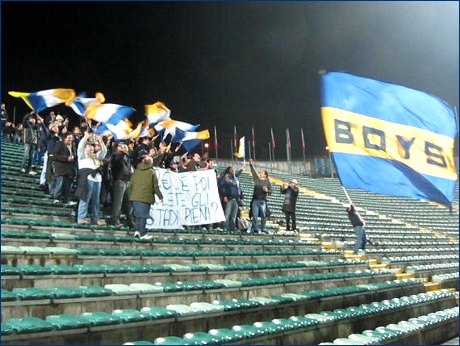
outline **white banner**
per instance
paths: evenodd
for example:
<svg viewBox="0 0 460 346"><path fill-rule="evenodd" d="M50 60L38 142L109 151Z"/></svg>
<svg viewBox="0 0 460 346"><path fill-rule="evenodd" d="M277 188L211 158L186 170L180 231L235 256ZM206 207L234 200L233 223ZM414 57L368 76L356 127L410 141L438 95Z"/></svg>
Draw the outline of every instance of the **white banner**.
<svg viewBox="0 0 460 346"><path fill-rule="evenodd" d="M163 203L160 203L157 196L155 204L151 208L150 213L150 217L147 221L147 229L182 229L184 225L189 226L210 224L220 222L225 220L224 214L221 204L218 191L216 175L214 170L190 172L176 173L165 169L154 167L158 179L159 187L163 195Z"/></svg>

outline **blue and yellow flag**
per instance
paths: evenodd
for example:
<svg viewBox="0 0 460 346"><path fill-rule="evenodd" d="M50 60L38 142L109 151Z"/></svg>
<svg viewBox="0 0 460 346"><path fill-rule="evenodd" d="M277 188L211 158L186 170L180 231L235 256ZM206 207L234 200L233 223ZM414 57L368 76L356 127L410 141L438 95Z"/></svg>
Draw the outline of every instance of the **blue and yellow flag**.
<svg viewBox="0 0 460 346"><path fill-rule="evenodd" d="M245 151L246 153L245 146L245 136L244 136L240 138L239 142L238 151L234 154L236 157L245 159Z"/></svg>
<svg viewBox="0 0 460 346"><path fill-rule="evenodd" d="M327 143L341 183L346 188L355 188L386 195L401 196L434 201L450 207L453 200L457 175L453 157L454 141L457 135L457 123L454 109L444 101L430 94L401 86L339 72L332 72L322 75L322 119Z"/></svg>
<svg viewBox="0 0 460 346"><path fill-rule="evenodd" d="M14 97L22 98L24 101L30 108L38 113L46 109L62 103L65 103L68 107L73 102L76 96L74 89L60 88L55 89L51 89L35 92L21 92L11 91L7 92Z"/></svg>

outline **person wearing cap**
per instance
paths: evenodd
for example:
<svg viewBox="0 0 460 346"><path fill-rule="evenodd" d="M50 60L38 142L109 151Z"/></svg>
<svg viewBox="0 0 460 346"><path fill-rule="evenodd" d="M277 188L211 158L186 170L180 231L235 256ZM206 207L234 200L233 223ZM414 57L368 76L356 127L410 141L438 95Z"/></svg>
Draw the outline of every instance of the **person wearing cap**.
<svg viewBox="0 0 460 346"><path fill-rule="evenodd" d="M292 230L295 231L297 230L296 219L296 214L295 216L296 208L296 204L299 192L298 183L297 179L293 179L288 183L284 183L279 191L284 195L284 202L283 200L282 210L285 215L286 226L286 230L289 231L291 230L291 226L290 222L292 222Z"/></svg>
<svg viewBox="0 0 460 346"><path fill-rule="evenodd" d="M367 241L366 233L364 228L365 222L364 220L355 208L351 200L349 204L345 204L347 214L352 225L355 231L357 239L356 238L354 254L357 255L360 250L365 250L365 248Z"/></svg>
<svg viewBox="0 0 460 346"><path fill-rule="evenodd" d="M163 196L159 188L158 181L155 171L152 169L153 165L153 161L152 157L145 155L137 166L131 178L128 186L130 199L132 203L134 219L134 228L135 230L134 237L138 237L143 240L148 240L153 237L147 233L146 226L147 219L150 217L150 208L155 202L155 195L163 202Z"/></svg>

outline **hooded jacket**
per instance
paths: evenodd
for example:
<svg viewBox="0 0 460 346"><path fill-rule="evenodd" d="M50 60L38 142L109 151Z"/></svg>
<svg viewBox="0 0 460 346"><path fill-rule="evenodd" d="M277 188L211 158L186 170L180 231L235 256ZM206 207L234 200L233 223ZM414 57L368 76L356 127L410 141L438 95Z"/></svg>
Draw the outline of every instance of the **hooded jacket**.
<svg viewBox="0 0 460 346"><path fill-rule="evenodd" d="M150 204L154 204L155 200L154 195L158 196L161 201L163 197L158 185L158 180L155 172L150 165L140 162L137 166L130 180L129 187L128 186L129 192L130 200Z"/></svg>

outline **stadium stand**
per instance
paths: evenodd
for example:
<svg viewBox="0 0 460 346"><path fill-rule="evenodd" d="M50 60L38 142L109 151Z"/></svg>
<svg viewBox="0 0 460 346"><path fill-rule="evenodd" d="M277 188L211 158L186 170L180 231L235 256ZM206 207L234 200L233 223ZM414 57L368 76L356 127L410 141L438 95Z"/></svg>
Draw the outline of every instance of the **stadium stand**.
<svg viewBox="0 0 460 346"><path fill-rule="evenodd" d="M75 206L58 205L38 187L38 177L20 174L20 144L2 142L1 269L2 279L2 344L125 344L129 345L272 344L446 344L458 339L458 203L452 212L432 202L378 195L361 191L347 191L367 221L366 231L371 241L364 253L353 255L354 234L342 205L346 197L338 179L295 176L300 185L297 213L299 231L287 232L284 227L279 186L294 176L273 172L269 175L275 190L268 201L271 212L267 234L232 233L217 229L199 229L151 230L152 240L141 241L133 237L129 229L110 226L78 225L75 221ZM245 198L252 195L252 177L245 171L240 178ZM247 200L242 215L248 217Z"/></svg>

